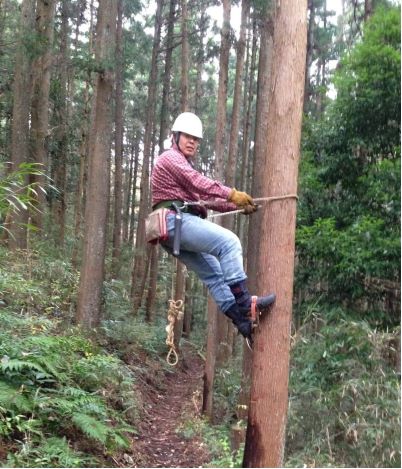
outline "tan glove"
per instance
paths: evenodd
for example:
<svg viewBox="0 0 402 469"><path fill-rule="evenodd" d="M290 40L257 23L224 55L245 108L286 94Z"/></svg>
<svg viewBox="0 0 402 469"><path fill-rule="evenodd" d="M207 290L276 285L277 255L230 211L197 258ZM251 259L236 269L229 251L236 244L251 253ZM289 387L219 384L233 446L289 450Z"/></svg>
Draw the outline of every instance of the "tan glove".
<svg viewBox="0 0 402 469"><path fill-rule="evenodd" d="M245 205L242 214L247 215L249 215L257 211L258 209L258 205Z"/></svg>
<svg viewBox="0 0 402 469"><path fill-rule="evenodd" d="M228 197L228 201L234 203L237 207L242 208L249 205L250 206L254 206L254 204L253 200L251 196L245 192L238 191L234 188L233 188Z"/></svg>

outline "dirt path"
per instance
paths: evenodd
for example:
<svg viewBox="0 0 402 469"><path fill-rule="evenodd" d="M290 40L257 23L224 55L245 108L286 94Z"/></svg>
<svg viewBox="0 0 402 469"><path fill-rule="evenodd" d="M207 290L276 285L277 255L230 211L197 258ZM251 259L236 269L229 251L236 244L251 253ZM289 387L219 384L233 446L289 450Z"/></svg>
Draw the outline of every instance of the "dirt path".
<svg viewBox="0 0 402 469"><path fill-rule="evenodd" d="M135 441L135 454L139 456L134 467L202 467L211 460L206 445L197 437L186 439L176 431L183 421L198 418L201 410L203 363L200 357L188 347L183 353L184 358L176 367L172 367L172 371L165 374L161 390L150 389L144 397L145 413L140 430L140 435Z"/></svg>

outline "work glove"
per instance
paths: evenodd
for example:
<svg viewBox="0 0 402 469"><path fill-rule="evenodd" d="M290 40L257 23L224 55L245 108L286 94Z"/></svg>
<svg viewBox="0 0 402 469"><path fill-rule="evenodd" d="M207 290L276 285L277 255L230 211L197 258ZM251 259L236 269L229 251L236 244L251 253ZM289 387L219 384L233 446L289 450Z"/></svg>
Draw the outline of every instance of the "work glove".
<svg viewBox="0 0 402 469"><path fill-rule="evenodd" d="M258 205L252 204L254 205L248 205L244 206L242 214L247 215L249 215L257 211L258 209Z"/></svg>
<svg viewBox="0 0 402 469"><path fill-rule="evenodd" d="M233 188L228 197L228 201L234 203L237 207L242 208L246 206L254 206L254 204L253 200L251 196L245 192L238 191L234 188Z"/></svg>

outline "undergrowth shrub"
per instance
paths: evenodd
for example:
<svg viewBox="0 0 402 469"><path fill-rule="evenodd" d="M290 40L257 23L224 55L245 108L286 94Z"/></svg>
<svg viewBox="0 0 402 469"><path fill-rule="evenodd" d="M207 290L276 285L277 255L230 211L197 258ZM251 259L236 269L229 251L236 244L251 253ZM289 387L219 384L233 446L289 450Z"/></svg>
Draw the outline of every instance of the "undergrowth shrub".
<svg viewBox="0 0 402 469"><path fill-rule="evenodd" d="M242 460L243 452L241 449L237 452L233 452L230 439L230 430L228 426L224 425L211 425L205 418L193 418L184 420L177 430L177 434L185 440L189 440L197 436L203 439L211 457L211 462L205 467L212 467L216 468L221 467L225 468L242 467Z"/></svg>
<svg viewBox="0 0 402 469"><path fill-rule="evenodd" d="M353 321L338 309L326 312L325 317L314 313L298 332L292 352L286 462L286 467L400 467L400 378L396 371L396 355L395 344L401 329L396 329L392 332L375 331L366 321Z"/></svg>
<svg viewBox="0 0 402 469"><path fill-rule="evenodd" d="M57 335L57 321L15 314L3 309L0 314L0 438L10 448L6 464L11 467L38 467L42 464L51 467L73 467L92 465L95 457L81 455L80 446L87 440L93 452L98 447L100 454L111 454L119 448L128 448L130 443L128 435L135 431L134 425L138 417L134 375L118 358L107 354L93 341L83 336L78 329L70 329L62 335ZM75 450L69 443L74 442Z"/></svg>
<svg viewBox="0 0 402 469"><path fill-rule="evenodd" d="M38 242L30 251L10 251L0 246L0 256L2 268L0 270L0 299L16 311L22 312L37 313L41 315L47 315L52 318L58 318L71 319L72 310L78 290L79 274L70 264L61 258L48 256L47 248Z"/></svg>

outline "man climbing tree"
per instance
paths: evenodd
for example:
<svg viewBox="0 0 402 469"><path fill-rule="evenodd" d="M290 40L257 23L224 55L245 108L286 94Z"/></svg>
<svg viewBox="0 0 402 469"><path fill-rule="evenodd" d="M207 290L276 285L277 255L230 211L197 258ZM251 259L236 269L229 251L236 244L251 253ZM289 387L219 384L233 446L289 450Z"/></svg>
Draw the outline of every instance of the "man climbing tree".
<svg viewBox="0 0 402 469"><path fill-rule="evenodd" d="M264 196L289 195L283 200L277 200L265 205L260 213L261 221L259 256L255 276L257 280L256 291L276 291L277 299L270 314L261 318L259 327L254 335L253 372L244 462L244 467L282 467L287 407L290 331L292 304L296 202L297 182L303 99L306 47L306 1L294 2L290 0L283 0L276 5L270 93L268 97L269 102L267 144L264 150L256 158L255 164L259 165L261 177L264 182L261 186Z"/></svg>
<svg viewBox="0 0 402 469"><path fill-rule="evenodd" d="M243 269L242 247L238 238L233 232L206 220L206 207L222 212L233 211L238 207L246 214L250 214L258 210L252 199L247 193L232 189L215 180L209 179L194 169L191 161L197 151L199 143L203 136L202 123L196 115L190 112L184 112L177 117L172 127L172 148L166 151L159 156L153 169L151 180L152 192L152 203L154 211L161 209L170 209L166 215L162 214L164 228L154 238L148 237L150 241L159 240L166 251L173 254L191 270L195 271L201 280L208 288L214 300L224 314L231 319L242 335L251 343L252 339L252 322L249 317L251 297L246 284L247 277ZM274 294L257 298L257 308L261 310L266 309L276 299ZM155 213L159 222L159 214Z"/></svg>

